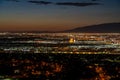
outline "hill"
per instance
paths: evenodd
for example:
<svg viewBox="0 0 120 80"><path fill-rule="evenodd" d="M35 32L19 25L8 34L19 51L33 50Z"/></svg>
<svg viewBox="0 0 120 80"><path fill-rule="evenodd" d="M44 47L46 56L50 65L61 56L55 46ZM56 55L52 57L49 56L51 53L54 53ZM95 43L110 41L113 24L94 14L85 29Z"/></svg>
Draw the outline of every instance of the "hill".
<svg viewBox="0 0 120 80"><path fill-rule="evenodd" d="M120 23L104 23L106 24L101 24L88 26L75 28L75 29L67 30L64 32L88 32L92 33L90 32L95 33L120 33Z"/></svg>

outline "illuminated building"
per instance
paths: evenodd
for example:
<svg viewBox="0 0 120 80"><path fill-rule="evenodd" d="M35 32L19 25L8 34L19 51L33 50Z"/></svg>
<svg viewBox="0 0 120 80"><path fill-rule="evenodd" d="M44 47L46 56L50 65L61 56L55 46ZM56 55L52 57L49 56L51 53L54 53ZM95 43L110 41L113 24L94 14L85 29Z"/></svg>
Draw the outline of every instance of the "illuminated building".
<svg viewBox="0 0 120 80"><path fill-rule="evenodd" d="M70 38L69 43L74 43L75 41L75 39L74 38Z"/></svg>

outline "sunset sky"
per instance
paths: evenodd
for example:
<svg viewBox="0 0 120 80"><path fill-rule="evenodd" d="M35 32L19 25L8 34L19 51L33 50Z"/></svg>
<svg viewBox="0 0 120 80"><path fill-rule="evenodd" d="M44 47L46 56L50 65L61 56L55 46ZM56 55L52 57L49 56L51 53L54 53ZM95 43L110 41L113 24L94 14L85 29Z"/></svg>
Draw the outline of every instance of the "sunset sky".
<svg viewBox="0 0 120 80"><path fill-rule="evenodd" d="M59 31L71 29L78 27L82 27L84 26L98 24L107 23L120 22L120 0L0 0L0 31Z"/></svg>

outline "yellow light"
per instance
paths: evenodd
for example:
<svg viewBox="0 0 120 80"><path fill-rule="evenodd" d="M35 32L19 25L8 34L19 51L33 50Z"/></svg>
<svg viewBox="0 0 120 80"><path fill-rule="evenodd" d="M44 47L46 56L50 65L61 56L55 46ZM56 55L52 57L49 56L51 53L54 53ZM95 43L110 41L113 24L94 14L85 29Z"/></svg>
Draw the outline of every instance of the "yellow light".
<svg viewBox="0 0 120 80"><path fill-rule="evenodd" d="M76 41L72 38L70 38L69 43L74 43Z"/></svg>

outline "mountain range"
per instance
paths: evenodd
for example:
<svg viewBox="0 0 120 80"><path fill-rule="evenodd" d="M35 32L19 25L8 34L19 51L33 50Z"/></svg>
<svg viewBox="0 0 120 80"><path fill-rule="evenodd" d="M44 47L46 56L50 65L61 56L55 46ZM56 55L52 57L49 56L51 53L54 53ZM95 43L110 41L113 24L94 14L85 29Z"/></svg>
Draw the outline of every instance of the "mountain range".
<svg viewBox="0 0 120 80"><path fill-rule="evenodd" d="M79 27L72 29L64 31L66 32L79 32L92 33L120 33L120 23L105 23L104 24L92 25L83 27Z"/></svg>

